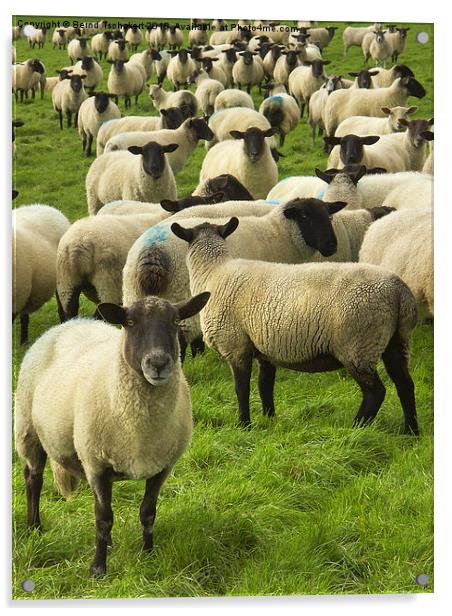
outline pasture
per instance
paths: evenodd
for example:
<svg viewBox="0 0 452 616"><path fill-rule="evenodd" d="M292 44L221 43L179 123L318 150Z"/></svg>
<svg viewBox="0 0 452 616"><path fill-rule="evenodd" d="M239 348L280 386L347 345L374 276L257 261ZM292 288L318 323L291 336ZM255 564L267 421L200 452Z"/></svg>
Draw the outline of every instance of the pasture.
<svg viewBox="0 0 452 616"><path fill-rule="evenodd" d="M388 392L374 425L359 430L350 427L360 401L360 390L344 371L321 374L307 374L279 369L275 389L276 417L272 420L261 415L256 380L252 381L251 407L252 427L248 432L237 428L237 406L232 377L226 364L210 349L193 360L189 352L183 368L191 388L195 429L192 443L163 488L157 508L154 551L151 556L140 554L141 530L137 514L145 482L116 482L113 491L114 528L108 575L100 581L87 577L95 539L93 498L86 484L67 502L56 495L48 465L41 500L44 533L27 531L23 464L13 452L13 598L36 599L258 595L290 595L433 592L433 325L421 323L415 329L410 367L416 390L420 437L401 435L402 411L394 387L381 365L380 374ZM84 157L76 128L60 130L50 94L13 105L13 116L25 123L16 132L16 155L13 165L13 187L20 192L13 206L42 202L59 208L72 222L87 215L84 178L93 159ZM408 65L428 92L423 99L409 99L420 108L415 117L426 118L433 116L433 26L429 24L398 24L410 26L407 48L398 61ZM288 135L278 165L280 179L294 175L313 175L315 166L325 170L326 160L320 139L313 147L306 118ZM364 67L361 49L354 47L343 57L341 35L346 23L327 23L340 27L322 56L331 61L326 72L345 75ZM15 41L18 62L34 56L42 60L49 76L70 63L65 50L52 49L50 30L45 48L30 50L25 39ZM178 197L190 195L196 186L205 150L202 141L177 178ZM59 321L54 299L30 317L30 343ZM19 344L19 322L13 326L13 388L26 347ZM157 114L145 90L127 114ZM427 573L431 579L426 589L415 584L416 574ZM82 298L82 316L92 315L95 306ZM420 30L429 34L428 44L420 45L414 37ZM21 587L23 580L34 580L35 590L28 594ZM254 87L252 93L257 110L263 98ZM102 59L105 90L109 65Z"/></svg>

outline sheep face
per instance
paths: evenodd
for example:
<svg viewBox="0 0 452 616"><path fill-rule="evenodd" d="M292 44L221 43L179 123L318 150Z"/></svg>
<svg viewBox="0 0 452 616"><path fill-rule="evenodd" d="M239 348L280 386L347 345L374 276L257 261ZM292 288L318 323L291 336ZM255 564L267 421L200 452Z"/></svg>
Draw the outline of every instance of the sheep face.
<svg viewBox="0 0 452 616"><path fill-rule="evenodd" d="M426 94L424 87L417 80L412 77L405 77L401 79L401 85L406 89L409 96L414 96L418 98L423 98Z"/></svg>
<svg viewBox="0 0 452 616"><path fill-rule="evenodd" d="M115 42L118 46L121 51L125 51L126 41L122 39L120 40L116 40Z"/></svg>
<svg viewBox="0 0 452 616"><path fill-rule="evenodd" d="M194 133L197 140L203 139L207 141L211 141L214 137L214 133L209 127L207 123L204 119L197 118L193 118L188 120L188 126Z"/></svg>
<svg viewBox="0 0 452 616"><path fill-rule="evenodd" d="M358 88L363 89L370 89L372 86L372 77L377 75L379 71L369 71L365 69L358 72L350 72L349 75L357 78L357 82Z"/></svg>
<svg viewBox="0 0 452 616"><path fill-rule="evenodd" d="M253 56L256 55L254 52L246 51L242 52L240 52L239 55L242 56L243 62L246 66L249 66L253 64L253 60L254 60Z"/></svg>
<svg viewBox="0 0 452 616"><path fill-rule="evenodd" d="M89 70L93 68L94 66L94 61L93 57L89 56L85 56L84 58L78 60L81 60L81 68L85 70Z"/></svg>
<svg viewBox="0 0 452 616"><path fill-rule="evenodd" d="M112 324L119 324L124 327L123 356L129 366L144 377L151 385L156 386L164 385L170 378L178 361L179 352L178 335L178 325L179 321L190 317L199 312L205 305L210 297L210 293L203 293L187 300L174 305L166 300L152 296L147 297L134 303L129 307L122 307L115 304L103 303L98 306L98 311L106 321Z"/></svg>
<svg viewBox="0 0 452 616"><path fill-rule="evenodd" d="M214 204L224 201L224 192L218 192L207 196L191 196L177 200L169 200L165 199L160 202L161 207L165 210L173 213L178 212L187 208L199 205Z"/></svg>
<svg viewBox="0 0 452 616"><path fill-rule="evenodd" d="M363 146L367 145L368 146L377 142L381 138L378 136L370 136L362 137L350 134L343 137L325 137L324 139L326 143L333 146L338 145L340 146L340 158L344 165L351 164L357 164L361 162L364 154Z"/></svg>
<svg viewBox="0 0 452 616"><path fill-rule="evenodd" d="M69 74L64 78L70 80L70 86L74 93L80 93L83 88L83 81L86 77L86 75L69 75Z"/></svg>
<svg viewBox="0 0 452 616"><path fill-rule="evenodd" d="M163 146L155 142L150 142L143 146L129 146L128 151L135 155L142 155L142 165L144 172L156 179L160 178L164 172L166 164L165 153L169 153L174 151L178 148L178 144L172 144L165 146Z"/></svg>
<svg viewBox="0 0 452 616"><path fill-rule="evenodd" d="M93 95L95 96L94 103L95 108L98 113L103 113L107 110L109 103L109 99L116 96L113 94L102 92L94 92Z"/></svg>
<svg viewBox="0 0 452 616"><path fill-rule="evenodd" d="M426 120L419 119L411 121L402 118L398 121L404 126L406 126L410 141L415 148L419 148L424 146L426 140L422 135L434 122L433 118Z"/></svg>
<svg viewBox="0 0 452 616"><path fill-rule="evenodd" d="M184 120L184 115L182 111L179 107L173 107L166 109L161 109L160 113L162 117L163 128L175 130L181 125Z"/></svg>
<svg viewBox="0 0 452 616"><path fill-rule="evenodd" d="M265 138L271 136L277 132L277 128L271 128L264 131L256 127L252 127L243 132L234 130L229 133L235 139L243 139L245 151L251 162L258 162L263 156L265 149Z"/></svg>
<svg viewBox="0 0 452 616"><path fill-rule="evenodd" d="M393 70L394 74L397 78L410 77L414 77L414 74L412 70L406 65L400 64L402 65L395 65L392 70Z"/></svg>
<svg viewBox="0 0 452 616"><path fill-rule="evenodd" d="M176 56L178 54L180 63L184 65L187 63L188 59L188 51L185 49L181 49L177 52Z"/></svg>
<svg viewBox="0 0 452 616"><path fill-rule="evenodd" d="M209 73L210 73L213 67L213 63L214 61L218 61L218 58L214 58L206 57L207 58L202 58L203 67L206 72Z"/></svg>
<svg viewBox="0 0 452 616"><path fill-rule="evenodd" d="M222 200L226 201L233 200L254 200L254 198L251 194L239 181L236 177L230 174L223 174L207 180L204 187L204 194L208 194L210 195L221 191L224 196Z"/></svg>
<svg viewBox="0 0 452 616"><path fill-rule="evenodd" d="M282 54L286 56L286 63L289 68L294 68L297 64L300 51L289 50L291 51L283 51Z"/></svg>
<svg viewBox="0 0 452 616"><path fill-rule="evenodd" d="M32 59L30 65L32 69L33 72L36 72L40 74L44 74L45 70L44 66L39 59Z"/></svg>
<svg viewBox="0 0 452 616"><path fill-rule="evenodd" d="M328 257L334 254L337 249L337 239L331 221L331 216L345 207L347 203L338 201L329 203L316 199L294 199L286 204L284 211L284 216L288 219L293 221L307 246L319 251L323 256Z"/></svg>

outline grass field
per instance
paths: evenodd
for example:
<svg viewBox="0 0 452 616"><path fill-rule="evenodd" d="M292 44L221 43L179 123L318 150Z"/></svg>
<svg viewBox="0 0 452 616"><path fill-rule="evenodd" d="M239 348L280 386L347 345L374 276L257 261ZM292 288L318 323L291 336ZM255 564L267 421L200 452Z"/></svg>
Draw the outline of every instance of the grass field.
<svg viewBox="0 0 452 616"><path fill-rule="evenodd" d="M361 400L357 386L343 371L311 375L278 370L275 393L277 416L273 421L261 416L256 384L253 380L251 402L253 427L248 433L236 428L237 411L233 383L227 366L211 351L185 362L184 369L191 386L195 426L193 442L161 492L155 529L155 549L151 557L140 554L141 529L137 518L144 482L117 482L114 487L113 506L115 517L108 575L100 582L87 577L95 539L93 497L85 484L68 503L57 497L47 468L41 502L44 534L30 533L26 527L26 505L21 461L13 454L13 598L22 599L307 594L432 592L433 579L433 326L419 324L414 335L411 368L416 387L421 437L401 436L402 412L392 383L381 366L380 373L387 388L386 399L374 425L354 431L350 425ZM91 161L82 155L80 138L74 128L60 131L48 92L42 102L39 97L15 106L13 115L26 123L17 130L13 185L20 193L13 206L38 202L59 207L72 221L87 215L84 180ZM409 65L428 92L426 98L409 100L420 108L416 118L433 116L433 25L412 25L403 62ZM287 139L279 165L280 179L292 175L312 175L315 167L326 168L320 141L313 148L305 121ZM353 47L345 59L342 55L342 23L324 56L332 61L327 72L344 75L363 66L361 51ZM66 51L53 50L51 43L33 53L24 39L17 42L17 61L39 56L50 75L69 63ZM179 196L188 195L195 188L205 148L201 144L177 179ZM30 342L59 321L53 300L31 317ZM26 348L19 346L17 323L13 332L14 383ZM156 113L144 92L131 114ZM424 589L414 583L419 573L430 574L430 584ZM423 46L414 40L418 31L428 32L430 40ZM23 580L35 581L33 594L21 590ZM92 314L93 306L83 299L82 314ZM253 95L257 106L262 101L256 90ZM102 61L106 86L107 63Z"/></svg>

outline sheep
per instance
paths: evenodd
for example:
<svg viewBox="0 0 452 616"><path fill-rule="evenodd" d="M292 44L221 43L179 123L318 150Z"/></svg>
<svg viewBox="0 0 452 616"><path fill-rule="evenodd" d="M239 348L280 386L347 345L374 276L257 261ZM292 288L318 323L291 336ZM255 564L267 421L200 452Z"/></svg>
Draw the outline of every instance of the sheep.
<svg viewBox="0 0 452 616"><path fill-rule="evenodd" d="M353 46L361 47L363 39L366 34L375 30L382 29L383 23L376 23L371 26L365 27L357 27L349 26L345 28L342 35L343 39L344 49L344 56L346 55L349 48Z"/></svg>
<svg viewBox="0 0 452 616"><path fill-rule="evenodd" d="M109 46L111 42L112 38L111 32L104 31L100 33L95 34L91 40L91 49L94 56L102 60L102 56L105 60L109 51Z"/></svg>
<svg viewBox="0 0 452 616"><path fill-rule="evenodd" d="M96 552L89 571L93 577L100 577L106 573L107 547L111 542L113 515L111 506L113 481L119 479L146 479L146 488L140 511L140 518L143 530L143 552L151 552L153 545L153 529L159 490L190 442L193 422L189 387L182 372L179 356L178 329L177 322L200 311L209 299L209 294L205 293L175 305L157 298L147 298L128 307L105 303L99 306L99 312L107 322L124 326L121 331L109 324L84 320L73 320L48 330L28 352L21 366L16 393L15 432L17 452L25 461L29 528L41 528L39 502L46 457L50 458L58 488L67 497L75 488L79 478L86 478L94 494L96 525Z"/></svg>
<svg viewBox="0 0 452 616"><path fill-rule="evenodd" d="M264 77L264 72L262 62L257 59L258 55L256 52L244 51L237 54L240 56L234 65L232 71L233 82L241 89L242 85L245 85L247 93L250 94L252 85L260 85Z"/></svg>
<svg viewBox="0 0 452 616"><path fill-rule="evenodd" d="M140 46L142 42L143 36L139 28L135 23L129 28L128 28L124 38L126 42L130 47L133 51L137 51L138 47Z"/></svg>
<svg viewBox="0 0 452 616"><path fill-rule="evenodd" d="M35 312L50 299L55 292L56 284L56 255L59 241L70 225L66 217L56 208L46 205L36 204L17 208L13 212L13 275L12 304L13 320L20 314L20 344L28 342L29 313Z"/></svg>
<svg viewBox="0 0 452 616"><path fill-rule="evenodd" d="M171 59L171 54L167 51L157 51L151 48L151 54L154 60L155 71L157 76L157 83L160 87L162 85L166 77L167 69L169 63Z"/></svg>
<svg viewBox="0 0 452 616"><path fill-rule="evenodd" d="M203 68L210 78L219 81L225 89L227 87L229 79L221 67L214 64L214 62L219 62L219 58L203 57L200 60ZM194 71L192 75L192 81L197 76L196 71Z"/></svg>
<svg viewBox="0 0 452 616"><path fill-rule="evenodd" d="M86 154L86 156L90 156L92 152L92 142L97 136L100 128L104 123L121 117L121 113L117 105L111 99L116 95L103 92L92 92L92 95L81 104L78 114L78 131L82 141L82 149Z"/></svg>
<svg viewBox="0 0 452 616"><path fill-rule="evenodd" d="M128 150L132 145L143 146L150 141L155 141L161 145L176 144L178 145L177 151L168 154L167 160L174 174L176 174L183 169L189 157L195 149L199 140L203 139L208 140L212 139L214 135L204 119L198 118L189 118L183 122L179 128L173 130L169 129L165 129L154 131L143 131L123 132L110 138L105 147L104 153L116 152L119 150Z"/></svg>
<svg viewBox="0 0 452 616"><path fill-rule="evenodd" d="M411 77L405 78L397 78L388 88L337 90L329 96L324 108L323 119L326 135L333 136L338 125L345 119L351 116L362 115L368 115L378 117L384 117L385 113L381 111L382 107L391 107L404 105L409 95L422 99L426 93L425 89L418 81Z"/></svg>
<svg viewBox="0 0 452 616"><path fill-rule="evenodd" d="M396 28L394 33L388 33L388 37L391 49L391 58L392 62L397 62L399 55L404 51L406 44L407 37L407 33L410 29L409 27L407 28Z"/></svg>
<svg viewBox="0 0 452 616"><path fill-rule="evenodd" d="M219 142L232 139L231 131L241 129L246 130L249 128L256 127L262 130L266 130L271 128L270 121L261 113L246 107L241 107L237 108L230 108L221 110L210 117L209 122L209 128L214 132L214 138L206 143L206 149L210 149ZM268 142L271 148L276 148L274 137L269 137Z"/></svg>
<svg viewBox="0 0 452 616"><path fill-rule="evenodd" d="M86 75L84 82L84 87L90 90L95 90L101 83L103 79L103 71L99 63L92 56L85 56L76 63L73 70L73 74Z"/></svg>
<svg viewBox="0 0 452 616"><path fill-rule="evenodd" d="M316 175L324 181L323 185L318 188L317 197L329 201L343 200L347 202L347 209L370 209L384 205L396 209L410 209L433 208L433 178L420 172L402 172L381 174L383 169L366 170L366 166L352 165L339 170L329 170L325 173L316 169ZM282 194L282 190L275 187L275 195L268 194L268 199L273 198L285 199L292 198L300 193L304 196L305 178L292 178L292 190ZM368 174L373 170L377 175Z"/></svg>
<svg viewBox="0 0 452 616"><path fill-rule="evenodd" d="M290 93L300 105L301 115L303 118L305 106L309 105L309 101L314 92L320 89L323 84L326 80L326 76L324 72L324 66L330 64L330 61L318 60L311 61L305 61L302 66L295 68L290 74L288 78L288 85Z"/></svg>
<svg viewBox="0 0 452 616"><path fill-rule="evenodd" d="M200 25L199 27L190 29L188 36L188 43L190 47L203 45L207 45L208 39L207 26Z"/></svg>
<svg viewBox="0 0 452 616"><path fill-rule="evenodd" d="M12 86L16 102L18 102L20 94L20 102L23 102L24 95L26 96L30 86L30 82L35 72L41 75L45 75L45 68L42 62L38 59L26 59L23 63L14 64L12 67Z"/></svg>
<svg viewBox="0 0 452 616"><path fill-rule="evenodd" d="M287 51L283 50L281 55L276 62L273 72L273 77L275 82L280 83L288 87L288 81L290 74L300 63L300 51L292 50Z"/></svg>
<svg viewBox="0 0 452 616"><path fill-rule="evenodd" d="M370 89L374 87L373 80L372 82L372 77L378 75L378 71L372 71L365 69L363 69L357 72L349 72L349 76L355 77L355 80L351 86L351 88L361 88Z"/></svg>
<svg viewBox="0 0 452 616"><path fill-rule="evenodd" d="M172 301L185 295L189 286L189 276L185 265L186 247L169 234L170 225L174 221L193 227L207 219L223 222L231 216L240 216L243 223L240 232L234 239L231 246L235 256L266 261L294 263L330 259L334 261L358 260L359 249L366 230L373 221L392 210L379 208L371 212L367 211L341 213L333 217L333 232L329 218L335 207L318 201L307 200L302 215L296 219L285 213L286 205L275 206L265 202L253 202L225 203L207 207L197 206L174 215L168 220L145 232L135 243L129 252L123 274L123 300L127 303L149 294L156 294ZM202 335L198 318L180 325L185 339L188 344Z"/></svg>
<svg viewBox="0 0 452 616"><path fill-rule="evenodd" d="M360 262L374 264L391 271L398 275L408 285L416 300L419 317L433 317L434 311L433 266L433 223L432 210L428 208L393 212L383 220L375 222L366 234L359 255Z"/></svg>
<svg viewBox="0 0 452 616"><path fill-rule="evenodd" d="M52 101L54 109L59 114L59 121L60 129L63 129L63 113L65 113L67 118L67 126L69 129L72 125L72 114L74 114L74 127L77 128L78 116L78 112L81 105L87 97L83 84L84 75L67 74L66 77L57 83L52 92Z"/></svg>
<svg viewBox="0 0 452 616"><path fill-rule="evenodd" d="M342 121L335 131L335 136L340 137L350 134L363 136L372 135L381 135L404 131L407 128L400 123L400 119L408 119L409 115L416 113L419 108L415 106L409 107L397 106L392 108L386 107L382 107L382 111L388 116L385 118L379 118L364 116L352 116Z"/></svg>
<svg viewBox="0 0 452 616"><path fill-rule="evenodd" d="M226 77L227 82L227 86L232 86L233 82L232 73L233 67L237 60L237 49L234 47L229 47L220 51L220 55L219 66L223 71ZM202 54L206 55L209 53L204 50Z"/></svg>
<svg viewBox="0 0 452 616"><path fill-rule="evenodd" d="M225 90L221 82L209 77L208 73L202 69L194 71L194 80L197 85L195 93L198 103L199 108L206 119L213 114L214 110L215 101L219 93Z"/></svg>
<svg viewBox="0 0 452 616"><path fill-rule="evenodd" d="M166 92L161 85L150 85L149 90L149 94L154 106L157 110L166 109L170 107L180 107L183 112L185 119L196 116L198 109L198 103L194 94L188 90L179 90L175 92Z"/></svg>
<svg viewBox="0 0 452 616"><path fill-rule="evenodd" d="M35 45L37 44L39 48L43 48L45 44L46 38L47 28L40 28L38 29L34 29L33 33L28 37L29 47L34 49Z"/></svg>
<svg viewBox="0 0 452 616"><path fill-rule="evenodd" d="M72 64L81 58L91 55L90 45L85 37L80 37L77 39L73 39L69 42L67 46L67 50L68 56Z"/></svg>
<svg viewBox="0 0 452 616"><path fill-rule="evenodd" d="M263 59L264 74L267 79L273 79L274 75L274 70L276 63L282 54L283 46L273 44L268 51Z"/></svg>
<svg viewBox="0 0 452 616"><path fill-rule="evenodd" d="M324 128L322 118L323 109L326 103L328 96L334 91L344 87L342 77L343 76L329 75L324 84L320 89L313 93L310 99L308 109L308 123L311 128L312 142L315 145L316 129L317 127L319 136L323 134Z"/></svg>
<svg viewBox="0 0 452 616"><path fill-rule="evenodd" d="M170 50L176 50L181 48L183 44L183 34L182 30L178 27L174 25L170 25L166 30L166 42Z"/></svg>
<svg viewBox="0 0 452 616"><path fill-rule="evenodd" d="M385 397L385 388L376 369L379 358L383 360L387 373L396 386L405 419L404 432L418 434L414 389L408 366L410 339L416 323L416 302L407 285L396 275L368 264L334 263L293 265L277 263L273 264L233 258L225 241L237 228L239 220L233 217L224 225L202 224L188 230L176 222L171 227L174 234L189 244L187 259L192 289L197 290L201 286L211 292L211 299L200 316L206 343L228 362L234 377L239 408L240 423L247 427L250 423L249 392L253 357L257 357L260 366L259 387L264 415L273 416L275 412L273 394L276 366L309 372L344 368L362 389L362 401L354 422L355 426L365 425L374 419ZM301 206L296 201L291 207L296 210Z"/></svg>
<svg viewBox="0 0 452 616"><path fill-rule="evenodd" d="M426 160L422 169L422 172L428 174L433 175L434 171L433 170L433 164L434 154L433 145L431 142L430 147L430 152L426 159ZM434 137L434 133L430 131L425 131L421 133L421 137L427 141L433 141Z"/></svg>
<svg viewBox="0 0 452 616"><path fill-rule="evenodd" d="M156 52L150 48L145 50L134 54L129 58L129 62L136 62L140 64L144 68L146 76L146 81L150 78L152 74L154 65L154 56Z"/></svg>
<svg viewBox="0 0 452 616"><path fill-rule="evenodd" d="M254 110L254 102L250 95L240 90L232 89L226 89L218 94L215 100L214 109L215 113L225 109L240 107Z"/></svg>
<svg viewBox="0 0 452 616"><path fill-rule="evenodd" d="M114 201L106 205L99 210L96 216L115 215L126 216L140 214L162 214L162 209L168 212L177 212L202 204L216 204L230 199L225 198L225 193L223 191L205 196L191 196L175 200L162 200L161 203L151 203L128 200L124 200Z"/></svg>
<svg viewBox="0 0 452 616"><path fill-rule="evenodd" d="M296 51L300 54L300 61L313 61L317 59L322 59L321 52L317 45L309 43L307 39L310 35L306 33L301 33L297 35L293 34L290 35L290 39L292 42L290 46Z"/></svg>
<svg viewBox="0 0 452 616"><path fill-rule="evenodd" d="M56 287L60 304L61 321L76 317L79 309L79 299L82 292L93 303L106 302L121 303L122 293L122 271L130 248L139 236L147 229L168 217L170 213L153 203L154 208L147 212L125 215L91 216L77 220L61 237L56 255Z"/></svg>
<svg viewBox="0 0 452 616"><path fill-rule="evenodd" d="M392 46L387 36L385 30L380 30L367 34L363 41L364 59L366 63L371 56L375 63L378 67L382 62L385 69L386 65L386 60L392 55ZM366 38L374 35L370 42L368 49L364 49Z"/></svg>
<svg viewBox="0 0 452 616"><path fill-rule="evenodd" d="M144 89L145 83L144 68L137 63L131 63L121 60L107 60L111 65L107 83L109 92L115 95L117 104L119 96L124 96L125 106L126 109L131 106L131 97L135 96L135 104L137 104L139 95Z"/></svg>
<svg viewBox="0 0 452 616"><path fill-rule="evenodd" d="M190 80L193 73L196 68L195 64L191 57L189 57L187 49L179 49L178 51L171 52L172 57L168 64L167 73L167 78L173 85L174 91L177 91L182 84L187 84Z"/></svg>
<svg viewBox="0 0 452 616"><path fill-rule="evenodd" d="M128 59L128 53L126 47L126 42L123 38L118 40L112 40L110 43L108 48L107 59L112 61L116 60L120 60L127 61Z"/></svg>
<svg viewBox="0 0 452 616"><path fill-rule="evenodd" d="M46 82L46 73L45 68L43 64L44 69L44 73L37 72L33 72L28 85L31 92L32 99L34 99L36 90L39 88L41 95L41 99L44 99L44 94ZM26 96L29 94L26 92Z"/></svg>
<svg viewBox="0 0 452 616"><path fill-rule="evenodd" d="M128 199L141 201L154 202L165 198L172 199L176 198L176 185L173 172L164 154L177 150L178 144L171 144L163 146L155 142L149 142L143 147L131 146L127 152L114 152L106 153L93 161L86 176L86 185L88 210L91 215L95 214L104 204L120 199Z"/></svg>
<svg viewBox="0 0 452 616"><path fill-rule="evenodd" d="M207 196L222 192L225 201L234 200L253 200L253 197L249 191L231 174L223 174L209 179L199 185L193 193L192 195Z"/></svg>
<svg viewBox="0 0 452 616"><path fill-rule="evenodd" d="M53 48L54 50L57 46L59 49L65 49L68 41L67 37L66 32L64 29L60 28L55 28L55 29L52 35L52 40Z"/></svg>
<svg viewBox="0 0 452 616"><path fill-rule="evenodd" d="M103 123L98 133L96 153L97 157L104 153L106 145L111 138L122 133L137 131L155 131L163 129L175 129L179 127L185 119L179 107L162 109L159 116L126 116L117 120L114 120Z"/></svg>
<svg viewBox="0 0 452 616"><path fill-rule="evenodd" d="M299 107L294 97L284 92L276 92L277 88L272 88L274 92L264 99L259 109L259 113L266 117L272 127L276 127L280 135L280 147L284 145L286 135L297 127L300 121L301 116Z"/></svg>
<svg viewBox="0 0 452 616"><path fill-rule="evenodd" d="M67 69L61 69L57 70L58 76L52 77L46 77L45 84L45 88L44 86L45 91L52 91L59 82L65 79L73 73L72 67Z"/></svg>
<svg viewBox="0 0 452 616"><path fill-rule="evenodd" d="M321 51L328 46L335 34L337 27L329 26L327 27L313 28L309 28L310 40L318 46Z"/></svg>
<svg viewBox="0 0 452 616"><path fill-rule="evenodd" d="M160 25L156 27L148 27L148 38L149 46L157 48L157 50L163 49L165 45L166 41L166 33Z"/></svg>
<svg viewBox="0 0 452 616"><path fill-rule="evenodd" d="M25 36L23 29L24 26L20 25L22 26L13 26L12 29L12 39L13 41L21 39L23 39Z"/></svg>
<svg viewBox="0 0 452 616"><path fill-rule="evenodd" d="M255 198L263 198L276 183L278 179L278 172L276 164L272 156L271 149L265 138L274 135L277 129L271 128L263 130L254 126L243 131L234 130L230 131L233 140L222 141L209 150L203 161L200 174L200 182L223 173L229 173L237 178Z"/></svg>
<svg viewBox="0 0 452 616"><path fill-rule="evenodd" d="M343 137L326 137L325 141L330 145L334 146L328 161L328 167L338 167L344 164L363 164L367 166L376 166L385 167L389 172L406 171L421 171L424 164L426 156L425 150L426 140L422 138L421 133L426 130L433 122L433 117L429 120L415 120L411 121L401 118L398 122L403 126L409 128L403 133L395 133L387 135L360 137L353 135L347 135ZM377 144L369 149L364 149L363 146Z"/></svg>
<svg viewBox="0 0 452 616"><path fill-rule="evenodd" d="M392 84L396 79L401 78L414 77L414 73L408 66L404 65L396 65L389 69L385 69L380 67L373 69L372 81L375 88L386 88L392 85Z"/></svg>

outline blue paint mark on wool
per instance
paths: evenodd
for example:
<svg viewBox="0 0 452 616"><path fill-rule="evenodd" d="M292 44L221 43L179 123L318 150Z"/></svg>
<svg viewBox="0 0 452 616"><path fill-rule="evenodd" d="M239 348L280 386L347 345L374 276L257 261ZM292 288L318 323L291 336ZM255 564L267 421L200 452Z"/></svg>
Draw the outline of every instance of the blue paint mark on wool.
<svg viewBox="0 0 452 616"><path fill-rule="evenodd" d="M283 103L283 97L279 95L275 95L270 97L267 100L273 102L279 105L282 105Z"/></svg>
<svg viewBox="0 0 452 616"><path fill-rule="evenodd" d="M159 224L152 227L147 230L144 234L143 239L143 243L147 246L151 246L159 242L165 241L169 236L169 229L167 225L163 225Z"/></svg>
<svg viewBox="0 0 452 616"><path fill-rule="evenodd" d="M264 204L270 205L274 205L276 206L280 205L280 201L278 200L266 200L265 199Z"/></svg>
<svg viewBox="0 0 452 616"><path fill-rule="evenodd" d="M323 199L323 198L325 194L326 189L324 189L318 193L315 198L320 200Z"/></svg>

